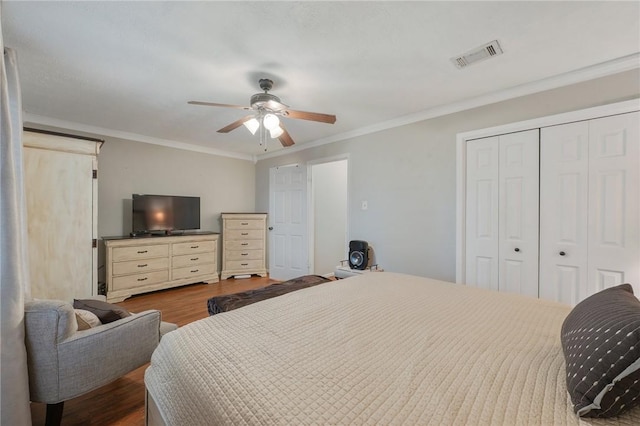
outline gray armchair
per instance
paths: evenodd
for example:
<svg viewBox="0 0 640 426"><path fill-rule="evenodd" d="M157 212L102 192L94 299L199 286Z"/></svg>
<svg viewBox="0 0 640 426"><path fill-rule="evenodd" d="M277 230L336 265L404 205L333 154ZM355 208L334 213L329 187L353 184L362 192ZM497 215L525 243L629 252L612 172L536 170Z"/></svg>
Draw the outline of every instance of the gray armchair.
<svg viewBox="0 0 640 426"><path fill-rule="evenodd" d="M47 415L46 424L60 424L64 401L81 395L111 382L148 362L160 339L161 315L157 310L146 311L106 324L85 330L78 331L75 313L72 304L63 301L51 300L38 300L25 303L25 339L27 352L30 394L31 401L47 403Z"/></svg>

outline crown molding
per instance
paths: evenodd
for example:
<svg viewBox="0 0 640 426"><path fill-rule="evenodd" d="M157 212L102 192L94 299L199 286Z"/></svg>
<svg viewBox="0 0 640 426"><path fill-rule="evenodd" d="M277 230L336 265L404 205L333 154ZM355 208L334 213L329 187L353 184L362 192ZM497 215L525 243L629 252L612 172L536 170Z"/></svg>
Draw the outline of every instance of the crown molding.
<svg viewBox="0 0 640 426"><path fill-rule="evenodd" d="M99 135L130 140L156 145L254 162L265 159L282 156L336 142L370 134L470 109L556 88L586 81L634 69L640 68L640 52L602 63L499 91L436 107L419 112L395 118L361 128L279 150L257 155L245 154L227 151L181 142L77 123L28 113L24 113L24 122L56 127Z"/></svg>
<svg viewBox="0 0 640 426"><path fill-rule="evenodd" d="M244 154L227 151L165 139L153 137L94 126L47 117L28 113L24 113L23 118L24 122L40 125L57 127L69 130L128 140L195 152L250 161L255 163L257 160L255 155Z"/></svg>
<svg viewBox="0 0 640 426"><path fill-rule="evenodd" d="M454 113L519 97L578 83L634 69L640 68L640 52L602 63L532 82L520 85L507 89L433 108L412 114L403 116L351 131L335 135L285 149L256 156L258 161L270 158L277 157L343 140L365 135Z"/></svg>

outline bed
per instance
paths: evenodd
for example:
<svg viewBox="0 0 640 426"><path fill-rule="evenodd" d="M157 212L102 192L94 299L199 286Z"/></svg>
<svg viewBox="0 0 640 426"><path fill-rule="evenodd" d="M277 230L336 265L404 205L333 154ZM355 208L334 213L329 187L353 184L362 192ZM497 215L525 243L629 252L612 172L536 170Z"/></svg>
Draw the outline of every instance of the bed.
<svg viewBox="0 0 640 426"><path fill-rule="evenodd" d="M582 419L576 416L567 394L565 365L559 331L571 308L565 305L512 294L495 292L409 275L384 272L367 274L314 286L197 321L164 336L144 374L148 400L147 419L151 425L258 425L271 424L392 425L640 425L640 407L610 419Z"/></svg>

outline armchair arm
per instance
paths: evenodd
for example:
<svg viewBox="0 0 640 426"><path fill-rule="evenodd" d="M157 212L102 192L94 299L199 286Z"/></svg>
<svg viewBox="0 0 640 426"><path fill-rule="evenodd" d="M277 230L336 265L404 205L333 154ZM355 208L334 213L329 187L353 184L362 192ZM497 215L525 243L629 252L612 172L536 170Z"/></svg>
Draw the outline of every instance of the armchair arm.
<svg viewBox="0 0 640 426"><path fill-rule="evenodd" d="M79 331L58 345L60 392L60 401L72 398L104 385L149 362L151 355L159 343L161 313L156 310L149 310L97 327L86 330Z"/></svg>
<svg viewBox="0 0 640 426"><path fill-rule="evenodd" d="M25 303L25 343L27 351L27 356L30 392L32 401L44 402L48 401L49 395L57 395L58 383L58 365L57 346L58 342L73 335L77 330L77 323L74 310L69 303L58 300L33 300Z"/></svg>
<svg viewBox="0 0 640 426"><path fill-rule="evenodd" d="M112 381L149 361L151 354L159 342L160 311L147 311L87 330L77 331L77 323L72 305L62 301L40 300L25 303L25 340L27 351L31 401L51 404L63 401L85 393Z"/></svg>

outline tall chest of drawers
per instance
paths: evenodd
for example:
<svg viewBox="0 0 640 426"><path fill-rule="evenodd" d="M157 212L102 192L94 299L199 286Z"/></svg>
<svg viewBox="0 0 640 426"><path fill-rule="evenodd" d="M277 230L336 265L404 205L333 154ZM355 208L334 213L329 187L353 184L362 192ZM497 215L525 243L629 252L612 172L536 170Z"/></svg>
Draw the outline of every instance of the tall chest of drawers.
<svg viewBox="0 0 640 426"><path fill-rule="evenodd" d="M218 281L217 255L218 249L218 234L211 233L177 236L136 238L123 238L105 239L106 261L107 301L118 302L133 295L192 283L203 282L211 283Z"/></svg>
<svg viewBox="0 0 640 426"><path fill-rule="evenodd" d="M221 280L238 275L248 275L255 274L263 277L267 276L266 261L266 213L222 213L222 225L223 247Z"/></svg>

